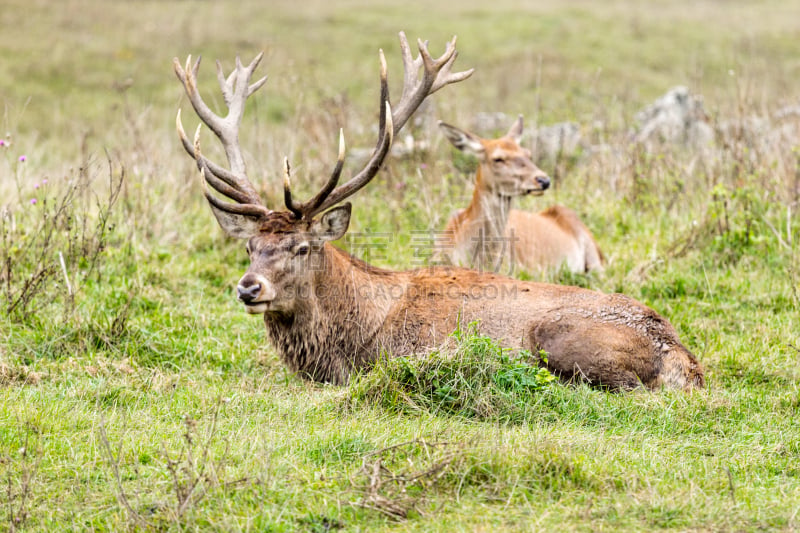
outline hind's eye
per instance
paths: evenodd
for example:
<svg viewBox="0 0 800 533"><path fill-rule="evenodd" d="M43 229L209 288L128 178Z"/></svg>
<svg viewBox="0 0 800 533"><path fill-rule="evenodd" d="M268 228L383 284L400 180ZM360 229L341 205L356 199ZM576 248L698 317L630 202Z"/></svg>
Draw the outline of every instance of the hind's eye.
<svg viewBox="0 0 800 533"><path fill-rule="evenodd" d="M295 249L295 255L301 256L304 255L308 254L310 250L310 247L308 243L302 243L298 245L297 245Z"/></svg>
<svg viewBox="0 0 800 533"><path fill-rule="evenodd" d="M496 157L491 160L495 163L503 163L504 161L505 160L501 157Z"/></svg>

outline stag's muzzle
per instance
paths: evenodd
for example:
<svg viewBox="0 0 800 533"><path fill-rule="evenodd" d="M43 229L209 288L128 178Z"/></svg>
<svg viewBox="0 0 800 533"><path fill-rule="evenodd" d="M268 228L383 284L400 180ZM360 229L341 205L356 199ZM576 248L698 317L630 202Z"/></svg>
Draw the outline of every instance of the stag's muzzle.
<svg viewBox="0 0 800 533"><path fill-rule="evenodd" d="M251 314L260 314L269 310L270 305L276 296L276 292L271 283L262 276L249 273L242 278L237 286L237 299L244 304L247 312Z"/></svg>

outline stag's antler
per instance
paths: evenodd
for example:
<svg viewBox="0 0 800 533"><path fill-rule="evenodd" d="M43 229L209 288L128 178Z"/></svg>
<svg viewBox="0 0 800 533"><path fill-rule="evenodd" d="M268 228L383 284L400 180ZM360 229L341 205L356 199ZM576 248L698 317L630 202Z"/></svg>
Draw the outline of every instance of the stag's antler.
<svg viewBox="0 0 800 533"><path fill-rule="evenodd" d="M236 67L227 78L224 76L220 62L216 61L218 81L229 113L223 118L213 113L200 96L197 84L197 75L201 60L199 56L192 66L190 55L183 68L176 57L173 61L175 73L183 85L191 103L201 121L207 125L221 141L229 163L230 171L209 160L201 154L199 140L200 125L196 130L194 142L190 142L183 128L179 109L176 119L176 126L184 148L195 160L207 183L220 193L239 203L235 204L220 201L206 190L205 194L212 206L231 213L255 216L267 214L271 211L264 206L246 174L246 168L238 137L238 133L247 98L260 88L267 80L266 76L251 84L250 80L263 56L262 52L246 67L236 57Z"/></svg>
<svg viewBox="0 0 800 533"><path fill-rule="evenodd" d="M426 41L418 40L419 54L416 59L412 58L410 47L404 31L399 34L404 68L404 82L400 100L392 112L389 103L389 93L385 58L382 50L379 51L381 70L381 103L379 123L380 136L375 150L363 169L343 185L336 187L341 171L344 154L344 142L340 131L339 156L336 167L329 180L313 199L304 204L287 203L287 207L297 215L309 218L342 201L364 187L377 173L390 149L392 140L426 98L446 85L464 80L473 73L475 69L454 73L450 70L457 56L455 35L448 44L443 55L435 60L429 53ZM284 189L286 199L291 201L291 194L287 171ZM422 79L418 77L422 67Z"/></svg>

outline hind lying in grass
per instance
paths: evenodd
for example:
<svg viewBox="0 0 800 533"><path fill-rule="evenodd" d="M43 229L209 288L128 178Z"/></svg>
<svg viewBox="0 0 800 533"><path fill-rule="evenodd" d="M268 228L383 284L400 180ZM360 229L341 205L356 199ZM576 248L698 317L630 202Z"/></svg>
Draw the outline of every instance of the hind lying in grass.
<svg viewBox="0 0 800 533"><path fill-rule="evenodd" d="M687 390L704 385L703 370L696 358L681 343L673 327L653 310L621 294L608 295L579 288L528 282L464 269L437 268L398 272L374 267L329 244L346 234L352 205L341 202L365 186L378 173L395 136L426 97L446 85L466 79L472 71L450 73L456 55L454 39L439 59L431 57L425 44L419 41L419 56L414 60L404 34L400 35L405 73L401 100L390 107L385 60L381 51L380 139L366 166L346 183L337 186L344 162L344 141L340 135L339 157L331 176L323 188L308 202L296 202L291 192L288 160L285 166L285 211L274 211L264 206L247 177L238 134L246 99L266 81L249 82L261 56L245 67L237 60L236 68L226 80L218 64L218 78L229 113L223 118L213 114L200 97L196 83L200 60L183 68L175 59L175 69L197 114L221 140L230 166L228 170L206 159L200 152L199 127L193 143L187 138L178 115L177 125L184 148L196 161L206 184L236 203L225 202L205 189L206 197L221 227L232 237L246 239L251 265L237 286L238 297L249 313L263 314L268 336L285 363L294 371L313 380L345 384L354 371L370 367L383 351L398 356L429 351L442 343L456 329L476 321L480 333L509 348L548 352L547 368L564 379L582 378L594 385L616 389L672 387Z"/></svg>
<svg viewBox="0 0 800 533"><path fill-rule="evenodd" d="M521 115L505 135L497 139L486 139L443 122L438 125L455 148L479 158L471 204L451 215L439 247L449 250L452 263L487 270L495 269L503 262L505 253L510 252L509 260L530 271L557 269L564 266L571 272L586 272L602 269L603 255L592 234L574 211L562 205L554 205L536 214L511 208L514 197L529 195L541 195L549 188L550 180L532 161L530 152L519 144L523 133L523 121Z"/></svg>

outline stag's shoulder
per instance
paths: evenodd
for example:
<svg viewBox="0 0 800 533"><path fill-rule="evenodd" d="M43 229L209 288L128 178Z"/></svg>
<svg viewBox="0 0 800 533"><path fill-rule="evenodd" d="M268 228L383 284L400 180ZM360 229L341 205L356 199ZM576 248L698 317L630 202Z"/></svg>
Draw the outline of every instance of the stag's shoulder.
<svg viewBox="0 0 800 533"><path fill-rule="evenodd" d="M433 267L423 268L409 272L412 283L420 285L462 285L469 286L485 284L512 284L525 283L511 278L489 272L484 272L456 266L437 266Z"/></svg>

